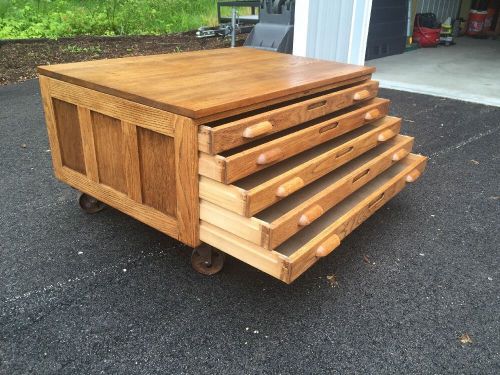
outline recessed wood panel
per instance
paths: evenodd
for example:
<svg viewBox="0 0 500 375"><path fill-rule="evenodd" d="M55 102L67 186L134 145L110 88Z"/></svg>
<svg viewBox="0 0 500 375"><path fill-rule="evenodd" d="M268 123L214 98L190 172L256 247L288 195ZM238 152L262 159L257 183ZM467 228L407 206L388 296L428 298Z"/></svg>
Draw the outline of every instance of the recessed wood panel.
<svg viewBox="0 0 500 375"><path fill-rule="evenodd" d="M63 165L79 172L85 174L85 166L79 120L78 115L77 106L57 99L53 99L53 104L58 137L59 141L59 147L61 151L61 157Z"/></svg>
<svg viewBox="0 0 500 375"><path fill-rule="evenodd" d="M141 175L142 197L143 203L165 213L175 216L176 210L176 197L175 164L174 139L141 127L137 127L138 143Z"/></svg>
<svg viewBox="0 0 500 375"><path fill-rule="evenodd" d="M121 122L117 119L95 112L91 112L92 124L99 179L100 182L113 188L121 192L127 193L127 188L125 176L123 134Z"/></svg>

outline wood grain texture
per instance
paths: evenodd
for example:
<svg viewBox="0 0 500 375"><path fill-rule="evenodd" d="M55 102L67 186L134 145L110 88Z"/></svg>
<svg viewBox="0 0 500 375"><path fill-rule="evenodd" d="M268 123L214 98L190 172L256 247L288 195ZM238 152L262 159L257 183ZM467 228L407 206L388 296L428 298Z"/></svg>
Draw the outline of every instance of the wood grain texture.
<svg viewBox="0 0 500 375"><path fill-rule="evenodd" d="M48 80L50 84L50 95L63 101L87 108L111 117L145 127L156 132L172 136L175 117L173 114L117 97L74 85L61 81L44 77L44 80Z"/></svg>
<svg viewBox="0 0 500 375"><path fill-rule="evenodd" d="M96 155L95 150L94 138L92 120L91 112L88 108L78 107L78 117L80 125L82 143L85 162L86 172L87 177L91 180L95 182L99 182L98 168Z"/></svg>
<svg viewBox="0 0 500 375"><path fill-rule="evenodd" d="M233 185L226 185L204 176L199 176L199 191L200 199L203 199L218 205L241 215L246 215L246 191Z"/></svg>
<svg viewBox="0 0 500 375"><path fill-rule="evenodd" d="M381 120L331 141L286 160L270 169L265 170L229 185L216 181L211 178L202 177L203 185L200 185L200 194L207 200L239 214L250 217L272 205L278 203L283 197L277 194L281 188L291 188L292 193L311 183L380 144L378 140L378 134L389 128L398 133L402 122L399 118L387 116ZM200 169L203 158L206 154L200 152Z"/></svg>
<svg viewBox="0 0 500 375"><path fill-rule="evenodd" d="M283 265L286 261L277 253L268 251L220 228L204 221L201 221L200 228L200 239L204 242L270 275L283 281L287 282L286 276L282 277L283 273L282 269Z"/></svg>
<svg viewBox="0 0 500 375"><path fill-rule="evenodd" d="M198 118L221 112L242 108L289 95L340 82L372 73L375 68L357 66L241 47L237 48L189 52L185 53L134 57L45 66L38 67L39 73L47 76L146 105L193 118ZM238 91L233 85L223 84L238 79ZM248 66L252 66L252 74L248 74Z"/></svg>
<svg viewBox="0 0 500 375"><path fill-rule="evenodd" d="M125 168L123 156L123 134L121 122L117 119L95 112L91 112L96 158L97 162L99 179L100 183L107 185L123 193L127 193L127 187L125 175Z"/></svg>
<svg viewBox="0 0 500 375"><path fill-rule="evenodd" d="M355 104L354 95L362 90L368 94L362 98L366 100L375 97L378 91L378 82L370 81L358 85L325 94L268 111L215 126L206 125L200 128L200 150L213 154L221 152L252 141L262 136L272 134L320 117ZM207 150L205 143L209 145Z"/></svg>
<svg viewBox="0 0 500 375"><path fill-rule="evenodd" d="M179 232L179 240L190 246L195 247L200 245L199 232L199 219L200 215L199 200L198 165L198 149L197 151L198 140L197 136L198 132L196 127L192 123L193 120L179 116L175 124L175 135L174 139L175 145L175 167L177 214L177 221Z"/></svg>
<svg viewBox="0 0 500 375"><path fill-rule="evenodd" d="M249 241L202 220L200 227L200 236L201 240L286 283L292 282L326 254L332 252L339 242L406 186L405 178L408 173L415 169L423 172L427 158L417 155L411 155L396 164L397 168L393 167L366 186L363 191L355 193L321 218L283 244L276 250L269 251ZM378 199L383 194L383 199L375 206L370 207L371 202ZM317 249L323 245L328 245L324 252Z"/></svg>
<svg viewBox="0 0 500 375"><path fill-rule="evenodd" d="M359 107L345 113L334 114L325 119L312 123L307 123L300 127L291 129L285 134L279 133L261 140L251 148L241 146L222 155L207 156L203 155L204 159L214 159L209 170L211 174L215 165L222 167L221 177L219 181L228 184L273 165L283 160L362 126L374 120L384 116L388 113L389 101L384 99L375 99ZM378 110L378 116L370 120L365 120L365 114L374 110ZM212 174L206 177L217 179L217 175ZM200 174L205 175L206 169L201 169Z"/></svg>
<svg viewBox="0 0 500 375"><path fill-rule="evenodd" d="M122 128L124 139L123 146L124 144L124 151L125 174L127 185L127 191L130 198L139 203L142 203L142 186L138 143L137 128L134 124L122 121ZM163 212L170 213L170 212L163 211Z"/></svg>
<svg viewBox="0 0 500 375"><path fill-rule="evenodd" d="M139 127L137 130L137 139L139 159L142 202L146 205L150 206L160 211L175 217L177 210L177 205L176 200L177 196L176 175L175 152L174 138Z"/></svg>
<svg viewBox="0 0 500 375"><path fill-rule="evenodd" d="M85 164L80 127L77 108L75 105L61 101L57 99L53 99L53 107L55 116L55 120L59 143L59 147L61 154L61 160L63 165L81 173L85 173Z"/></svg>
<svg viewBox="0 0 500 375"><path fill-rule="evenodd" d="M389 147L384 147L383 152L377 155L377 150L375 149L370 153L369 158L361 156L359 162L357 159L352 163L347 164L343 170L334 171L331 176L326 177L318 182L312 191L317 193L313 196L309 196L306 191L295 198L296 202L293 207L284 214L270 223L270 228L269 243L263 246L267 248L275 248L296 233L302 229L300 224L301 216L316 205L320 205L323 211L320 216L367 183L375 178L394 164L391 156L397 150L403 149L410 153L413 143L412 137L399 136ZM262 217L262 215L257 214L257 218ZM262 219L266 220L266 215ZM352 169L349 164L353 165Z"/></svg>
<svg viewBox="0 0 500 375"><path fill-rule="evenodd" d="M40 75L39 80L41 98L43 106L48 136L51 152L51 157L55 176L60 179L60 175L62 168L61 150L60 150L54 111L52 98L50 91L50 79Z"/></svg>
<svg viewBox="0 0 500 375"><path fill-rule="evenodd" d="M200 125L210 123L214 121L225 120L227 121L230 118L238 117L246 115L250 115L255 111L260 111L268 109L271 106L279 105L284 102L287 102L309 97L309 96L319 94L339 88L343 88L353 84L365 83L371 80L371 74L356 76L352 78L342 81L312 88L307 90L301 91L291 94L246 106L220 112L211 115L193 119L193 123L196 125Z"/></svg>
<svg viewBox="0 0 500 375"><path fill-rule="evenodd" d="M43 103L46 110L47 126L53 154L54 169L59 179L182 241L191 246L199 246L199 220L197 128L190 119L98 92L42 76L40 82ZM62 117L65 123L71 114L71 123L84 124L64 140L64 147L73 147L75 140L81 139L83 151L81 160L85 161L79 171L71 172L70 168L63 166L59 138L52 96L57 96L59 112L65 111ZM67 108L72 109L69 116Z"/></svg>
<svg viewBox="0 0 500 375"><path fill-rule="evenodd" d="M340 245L340 240L338 236L334 234L327 238L321 243L319 245L316 249L315 256L319 258L324 257L328 255L336 248Z"/></svg>
<svg viewBox="0 0 500 375"><path fill-rule="evenodd" d="M299 190L304 187L305 184L301 177L294 177L293 178L285 182L279 186L276 190L275 195L280 198L284 198Z"/></svg>
<svg viewBox="0 0 500 375"><path fill-rule="evenodd" d="M217 205L204 200L200 200L200 219L218 227L258 245L260 245L268 240L263 237L267 237L269 226L270 225L254 217L250 218L245 217L225 209Z"/></svg>
<svg viewBox="0 0 500 375"><path fill-rule="evenodd" d="M318 259L316 255L316 249L322 242L333 235L337 235L341 241L377 210L404 188L405 184L404 177L409 170L425 167L426 158L416 156L409 157L395 165L358 191L326 214L314 224L300 232L281 245L277 250L288 256L292 264L291 279L295 279ZM374 201L378 202L375 206L371 205Z"/></svg>
<svg viewBox="0 0 500 375"><path fill-rule="evenodd" d="M410 153L413 143L413 137L398 136L397 138L368 152L302 189L291 197L282 200L252 217L248 218L212 203L201 201L201 219L249 241L266 249L273 249L301 230L307 225L311 224L326 212L344 199L393 165L392 155L399 150L405 150L406 154ZM204 187L200 185L201 189L200 194L204 195ZM219 194L213 193L216 197L223 194L224 190Z"/></svg>
<svg viewBox="0 0 500 375"><path fill-rule="evenodd" d="M342 240L405 187L406 183L404 177L409 170L417 169L424 170L427 158L416 155L409 155L406 159L398 163L362 189L343 201L338 207L330 211L319 220L280 246L276 251L287 254L290 264L290 275L289 282L293 281L318 260L317 248L335 236ZM373 201L377 201L377 205L372 205Z"/></svg>
<svg viewBox="0 0 500 375"><path fill-rule="evenodd" d="M210 178L217 181L226 181L225 173L226 169L226 161L224 157L217 155L213 156L200 151L199 158L199 174Z"/></svg>
<svg viewBox="0 0 500 375"><path fill-rule="evenodd" d="M392 129L396 135L400 131L401 120L397 118L388 116L373 124L373 128L339 145L333 139L331 147L320 154L315 156L292 168L284 173L254 187L247 193L247 216L252 216L274 203L278 202L280 198L276 196L276 192L280 185L294 177L300 177L306 185L314 181L357 157L367 151L372 149L381 143L378 139L378 135L383 131L387 129ZM320 146L326 147L330 145L326 143ZM236 186L239 186L239 181Z"/></svg>
<svg viewBox="0 0 500 375"><path fill-rule="evenodd" d="M74 188L86 193L128 215L174 238L178 238L179 235L177 225L176 218L160 212L152 208L136 202L125 194L119 192L108 186L91 181L86 176L65 167L61 168L61 180Z"/></svg>

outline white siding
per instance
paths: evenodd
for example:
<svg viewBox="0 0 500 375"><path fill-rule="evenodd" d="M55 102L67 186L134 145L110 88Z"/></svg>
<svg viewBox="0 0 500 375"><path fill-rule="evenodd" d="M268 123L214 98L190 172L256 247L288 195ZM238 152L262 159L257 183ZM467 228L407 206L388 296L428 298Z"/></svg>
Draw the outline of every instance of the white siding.
<svg viewBox="0 0 500 375"><path fill-rule="evenodd" d="M451 17L452 21L459 13L460 7L460 0L417 0L417 5L416 7L417 13L432 13L436 14L436 18L441 22L445 21L447 17Z"/></svg>
<svg viewBox="0 0 500 375"><path fill-rule="evenodd" d="M303 56L344 62L362 65L364 61L372 0L297 0L296 5L294 40L294 54Z"/></svg>

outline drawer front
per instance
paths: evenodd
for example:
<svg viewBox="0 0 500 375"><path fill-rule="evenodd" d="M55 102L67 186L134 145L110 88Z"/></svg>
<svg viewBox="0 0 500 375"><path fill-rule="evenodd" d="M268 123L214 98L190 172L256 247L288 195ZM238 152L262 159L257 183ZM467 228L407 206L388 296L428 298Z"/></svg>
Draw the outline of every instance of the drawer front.
<svg viewBox="0 0 500 375"><path fill-rule="evenodd" d="M396 162L410 153L414 138L399 136L386 146L375 149L352 162L299 191L294 195L272 206L258 215L250 218L244 217L207 201L201 200L200 205L200 219L267 249L273 249L298 232L318 219L327 211L352 193L387 169Z"/></svg>
<svg viewBox="0 0 500 375"><path fill-rule="evenodd" d="M401 120L397 118L388 116L371 125L372 129L357 136L344 143L334 145L331 147L327 144L320 146L320 154L315 150L311 150L302 155L298 161L289 160L282 166L283 172L279 171L274 177L263 176L263 181L249 187L244 187L240 181L232 185L226 185L209 178L201 176L199 187L200 197L224 208L244 216L250 217L281 200L285 197L304 187L369 150L399 133ZM289 168L288 163L294 162ZM257 177L253 175L250 179Z"/></svg>
<svg viewBox="0 0 500 375"><path fill-rule="evenodd" d="M269 251L242 238L224 230L203 220L200 224L200 236L201 240L225 252L258 269L287 283L291 283L318 260L332 252L346 236L405 187L408 182L413 182L423 171L427 160L424 156L410 155L404 159L366 186L364 192L356 192L338 206L343 205L342 209L333 208L329 214L332 218L323 218L326 223L314 223L320 228L315 228L307 234L300 232L283 244L276 250ZM398 167L397 174L392 173L390 178L384 177L396 166ZM384 182L376 184L376 180L382 178Z"/></svg>
<svg viewBox="0 0 500 375"><path fill-rule="evenodd" d="M292 254L288 256L289 266L287 270L288 274L286 278L290 282L294 280L315 263L319 259L331 253L335 248L339 246L341 241L374 213L403 189L407 183L415 181L423 172L426 166L427 158L423 156L411 154L395 166L401 167L401 171L395 176L388 180L381 186L376 189L371 190L369 195L358 201L351 202L345 201L350 204L345 213L335 220L312 239L308 240L303 246L294 249ZM382 174L379 178L385 176ZM286 241L282 246L287 244ZM369 188L369 184L365 187Z"/></svg>
<svg viewBox="0 0 500 375"><path fill-rule="evenodd" d="M252 216L282 199L282 198L307 185L339 167L359 156L365 152L390 139L399 133L401 125L401 119L393 117L387 117L384 119L380 120L380 124L374 129L353 140L342 145L334 148L284 174L272 179L253 189L248 194L246 198L247 211L246 216Z"/></svg>
<svg viewBox="0 0 500 375"><path fill-rule="evenodd" d="M319 123L244 150L229 155L210 155L202 153L200 157L200 174L210 177L227 184L231 183L275 164L311 148L383 117L388 113L389 100L374 99L362 107L348 113L333 117Z"/></svg>
<svg viewBox="0 0 500 375"><path fill-rule="evenodd" d="M351 87L331 92L268 111L215 126L204 125L199 128L199 150L213 155L250 142L263 137L320 117L347 107L375 97L378 91L378 81L370 81Z"/></svg>
<svg viewBox="0 0 500 375"><path fill-rule="evenodd" d="M319 193L303 202L276 220L271 223L268 236L262 237L268 241L262 245L266 248L274 249L289 238L317 220L326 212L351 194L389 168L411 152L413 142L413 138L409 137L399 136L398 142L388 150L377 157L372 159L364 165L356 169L336 183L326 188Z"/></svg>

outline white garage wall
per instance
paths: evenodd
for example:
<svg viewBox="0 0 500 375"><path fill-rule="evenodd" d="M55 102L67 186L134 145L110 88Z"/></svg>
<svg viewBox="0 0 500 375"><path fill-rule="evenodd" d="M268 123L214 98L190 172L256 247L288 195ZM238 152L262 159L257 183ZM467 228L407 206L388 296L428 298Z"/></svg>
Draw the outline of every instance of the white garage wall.
<svg viewBox="0 0 500 375"><path fill-rule="evenodd" d="M294 54L297 55L363 65L365 56L372 0L296 0L294 36Z"/></svg>
<svg viewBox="0 0 500 375"><path fill-rule="evenodd" d="M416 7L417 13L432 13L436 14L436 18L441 22L445 21L447 17L455 18L459 13L461 0L416 0L417 2Z"/></svg>

